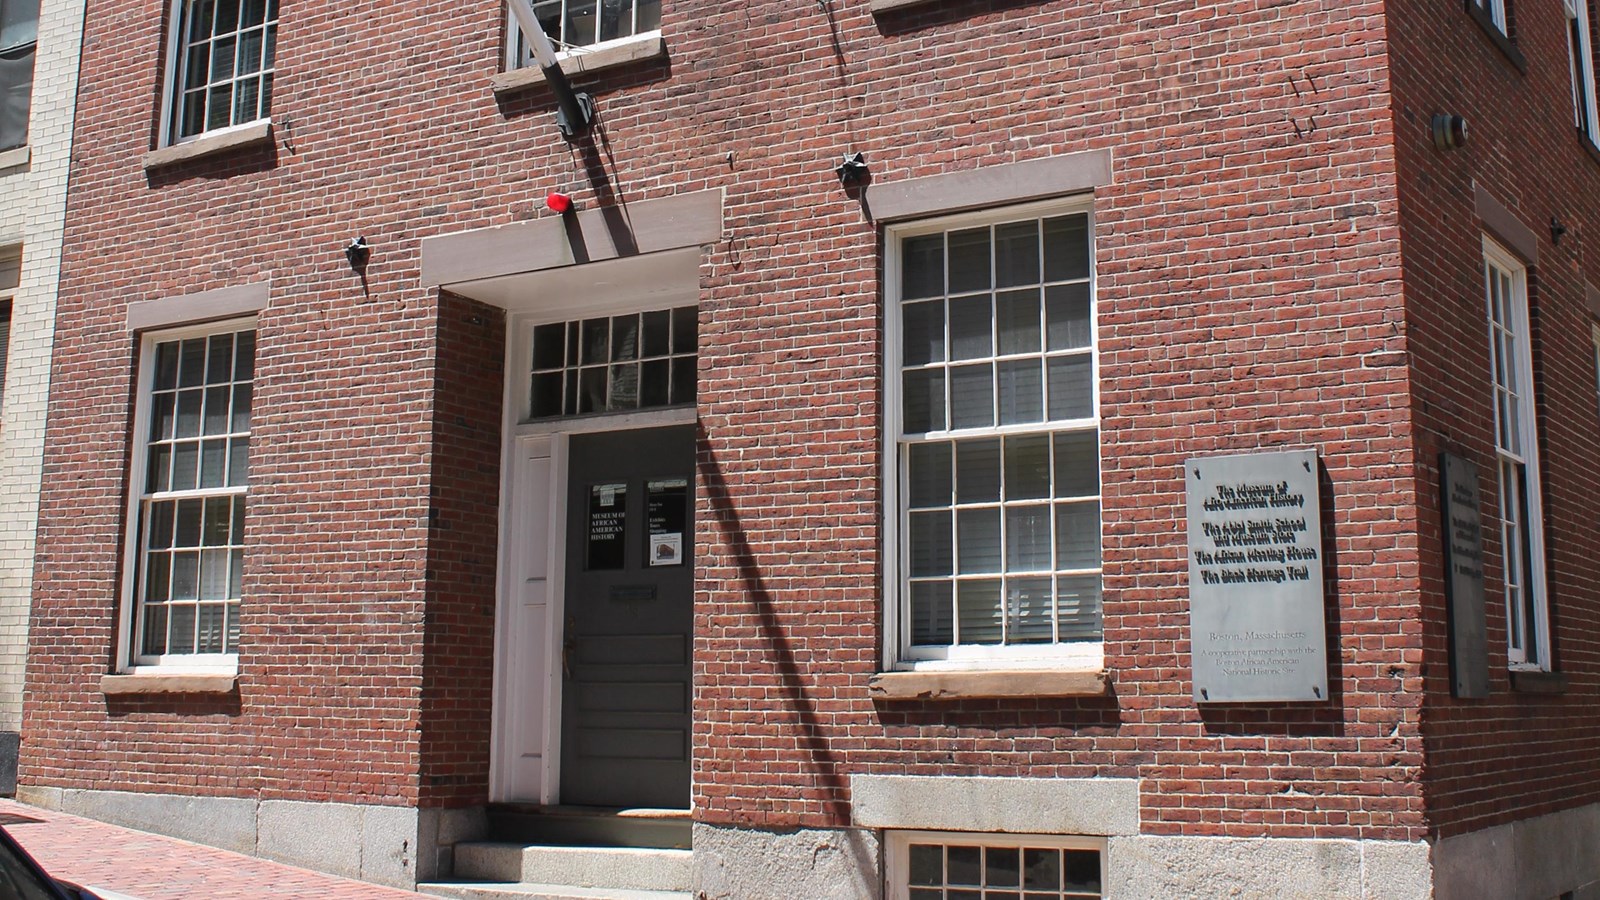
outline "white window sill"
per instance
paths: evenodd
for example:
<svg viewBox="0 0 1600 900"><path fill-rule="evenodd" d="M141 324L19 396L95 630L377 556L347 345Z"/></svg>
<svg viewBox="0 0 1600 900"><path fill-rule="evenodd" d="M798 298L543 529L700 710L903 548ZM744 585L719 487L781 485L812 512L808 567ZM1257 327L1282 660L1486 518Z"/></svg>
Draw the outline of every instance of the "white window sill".
<svg viewBox="0 0 1600 900"><path fill-rule="evenodd" d="M160 148L145 154L141 162L146 171L244 147L265 143L271 140L272 131L270 119L255 122L203 134L190 140Z"/></svg>
<svg viewBox="0 0 1600 900"><path fill-rule="evenodd" d="M193 694L231 693L237 687L237 674L230 672L202 673L170 673L141 672L133 674L104 675L100 683L100 691L105 695Z"/></svg>
<svg viewBox="0 0 1600 900"><path fill-rule="evenodd" d="M667 55L665 44L660 32L656 31L608 42L578 51L570 51L559 59L562 71L570 77L593 73ZM522 89L531 85L542 84L544 80L542 72L535 64L497 74L491 80L491 86L497 95Z"/></svg>
<svg viewBox="0 0 1600 900"><path fill-rule="evenodd" d="M0 152L0 171L13 169L28 165L31 160L31 151L28 145L23 146Z"/></svg>
<svg viewBox="0 0 1600 900"><path fill-rule="evenodd" d="M1107 695L1109 688L1108 674L1103 667L1085 668L978 670L924 670L885 672L874 675L869 681L868 694L875 699L896 700L955 700L977 698L1095 697Z"/></svg>

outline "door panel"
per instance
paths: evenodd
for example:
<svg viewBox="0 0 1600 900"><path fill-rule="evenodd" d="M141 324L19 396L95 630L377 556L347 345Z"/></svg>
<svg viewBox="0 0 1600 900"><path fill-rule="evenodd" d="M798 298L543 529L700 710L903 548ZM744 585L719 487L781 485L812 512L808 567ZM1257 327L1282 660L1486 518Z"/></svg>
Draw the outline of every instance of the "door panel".
<svg viewBox="0 0 1600 900"><path fill-rule="evenodd" d="M570 443L562 707L561 800L563 804L686 809L689 801L690 647L692 624L692 512L693 427L673 427L573 436Z"/></svg>

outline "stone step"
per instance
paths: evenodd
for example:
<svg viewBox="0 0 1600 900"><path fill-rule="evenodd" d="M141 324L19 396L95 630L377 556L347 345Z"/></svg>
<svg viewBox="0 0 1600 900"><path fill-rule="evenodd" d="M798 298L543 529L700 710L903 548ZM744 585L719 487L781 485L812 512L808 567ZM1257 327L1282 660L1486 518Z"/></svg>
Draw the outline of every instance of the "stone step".
<svg viewBox="0 0 1600 900"><path fill-rule="evenodd" d="M454 874L457 879L491 882L570 886L574 887L677 892L689 891L691 882L692 851L679 849L559 846L521 843L475 842L458 844L455 849Z"/></svg>
<svg viewBox="0 0 1600 900"><path fill-rule="evenodd" d="M487 812L490 837L497 841L582 846L641 847L689 849L692 829L692 817L689 810L647 809L620 809L522 804L492 804Z"/></svg>
<svg viewBox="0 0 1600 900"><path fill-rule="evenodd" d="M467 900L693 900L688 891L633 890L617 888L590 888L514 882L475 882L451 881L419 884L417 888L418 892L434 896Z"/></svg>

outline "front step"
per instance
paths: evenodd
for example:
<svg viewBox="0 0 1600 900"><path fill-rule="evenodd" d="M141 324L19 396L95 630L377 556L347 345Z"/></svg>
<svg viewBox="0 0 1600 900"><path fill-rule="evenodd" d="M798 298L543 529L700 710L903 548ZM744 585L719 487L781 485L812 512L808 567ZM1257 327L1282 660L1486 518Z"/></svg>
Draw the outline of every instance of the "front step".
<svg viewBox="0 0 1600 900"><path fill-rule="evenodd" d="M577 846L670 848L689 850L693 818L689 810L645 809L620 809L522 804L491 804L487 811L489 834L498 841Z"/></svg>
<svg viewBox="0 0 1600 900"><path fill-rule="evenodd" d="M419 893L462 900L692 900L690 892L685 891L632 890L613 888L588 888L519 883L497 883L440 882L418 884Z"/></svg>
<svg viewBox="0 0 1600 900"><path fill-rule="evenodd" d="M560 846L486 842L457 844L454 856L454 872L457 879L505 884L510 883L595 889L667 892L687 892L690 888L692 873L692 851L682 849Z"/></svg>

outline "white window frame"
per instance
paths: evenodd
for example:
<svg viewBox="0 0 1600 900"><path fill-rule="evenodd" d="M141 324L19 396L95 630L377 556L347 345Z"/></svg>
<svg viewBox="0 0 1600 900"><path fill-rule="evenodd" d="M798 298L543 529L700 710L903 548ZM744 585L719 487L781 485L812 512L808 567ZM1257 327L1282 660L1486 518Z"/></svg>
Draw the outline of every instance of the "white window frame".
<svg viewBox="0 0 1600 900"><path fill-rule="evenodd" d="M1596 381L1596 387L1597 413L1600 413L1600 325L1591 325L1591 336L1593 345Z"/></svg>
<svg viewBox="0 0 1600 900"><path fill-rule="evenodd" d="M571 45L558 42L555 38L551 39L558 61L634 44L657 42L662 39L662 29L657 28L591 44ZM507 7L506 14L506 33L503 51L505 70L509 72L535 65L531 58L524 60L519 55L521 36L519 24Z"/></svg>
<svg viewBox="0 0 1600 900"><path fill-rule="evenodd" d="M143 536L146 526L141 511L148 458L152 392L155 376L155 349L158 344L221 333L257 330L257 319L253 316L184 327L149 331L140 336L137 366L137 390L129 462L123 557L123 569L117 656L118 671L129 674L237 674L238 652L207 654L169 654L151 659L134 649L141 638L142 611L138 590L143 565ZM248 496L248 488L198 489L195 495L214 496L224 494Z"/></svg>
<svg viewBox="0 0 1600 900"><path fill-rule="evenodd" d="M1506 4L1509 0L1472 0L1475 7L1483 11L1498 30L1504 35L1509 37L1509 29Z"/></svg>
<svg viewBox="0 0 1600 900"><path fill-rule="evenodd" d="M1048 849L1094 850L1099 853L1100 865L1101 895L1105 896L1108 883L1107 841L1102 837L954 832L903 830L886 831L885 862L885 900L910 900L909 880L910 844L917 843L1010 848L1015 847L1032 847Z"/></svg>
<svg viewBox="0 0 1600 900"><path fill-rule="evenodd" d="M1485 236L1483 240L1486 315L1488 325L1497 487L1499 497L1502 598L1507 618L1508 663L1512 669L1540 671L1550 670L1548 604L1536 409L1538 391L1532 369L1526 265L1503 247ZM1526 510L1508 509L1507 467L1520 467L1520 498ZM1505 423L1501 387L1508 373L1517 393L1515 422ZM1499 325L1494 305L1496 276L1511 289L1505 298L1509 321ZM1509 373L1498 371L1500 332L1511 336ZM1501 433L1514 434L1520 453L1502 446ZM1526 609L1531 604L1533 613L1530 622ZM1519 579L1513 568L1522 570Z"/></svg>
<svg viewBox="0 0 1600 900"><path fill-rule="evenodd" d="M188 7L192 0L170 0L168 11L169 22L162 108L160 112L158 146L163 147L249 130L271 121L269 103L263 115L251 121L235 123L216 129L205 129L186 137L179 137L175 129L184 92L181 80L186 57L185 46L188 33ZM271 71L276 72L276 48Z"/></svg>
<svg viewBox="0 0 1600 900"><path fill-rule="evenodd" d="M951 438L1046 433L1093 428L1099 436L1101 397L1092 196L1023 204L894 224L885 227L884 307L885 311L883 472L884 500L884 654L886 669L932 671L966 671L1044 668L1099 671L1104 665L1104 639L1046 644L983 645L952 645L941 659L910 653L909 598L903 588L903 567L909 558L907 510L901 488L906 469L899 447L902 432L901 247L906 238L1025 219L1078 214L1087 215L1090 245L1090 340L1092 416L1084 420L1051 421L978 429L952 429L938 434ZM1101 515L1103 541L1104 511Z"/></svg>
<svg viewBox="0 0 1600 900"><path fill-rule="evenodd" d="M1569 54L1573 84L1573 95L1575 126L1593 144L1600 145L1600 104L1596 97L1595 59L1593 49L1593 40L1587 0L1563 0L1567 19Z"/></svg>

